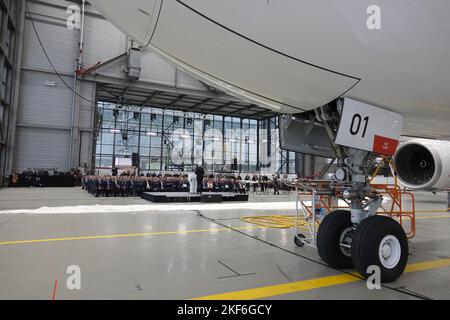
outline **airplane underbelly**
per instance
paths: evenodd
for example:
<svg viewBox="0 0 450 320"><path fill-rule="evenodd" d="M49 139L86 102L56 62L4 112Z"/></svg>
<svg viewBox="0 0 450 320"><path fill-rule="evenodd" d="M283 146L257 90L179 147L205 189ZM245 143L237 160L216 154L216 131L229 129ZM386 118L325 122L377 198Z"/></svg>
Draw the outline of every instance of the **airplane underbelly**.
<svg viewBox="0 0 450 320"><path fill-rule="evenodd" d="M121 0L91 0L93 4L121 29L137 40L144 46L148 45L165 59L201 80L223 91L281 113L297 113L317 108L341 96L348 97L401 113L405 116L406 130L412 134L434 133L450 136L450 92L447 88L450 81L450 26L447 15L450 8L449 0L379 0L375 3L381 8L381 30L369 30L367 8L374 4L372 0L282 0L132 0L125 2Z"/></svg>
<svg viewBox="0 0 450 320"><path fill-rule="evenodd" d="M230 93L259 104L265 105L280 112L297 113L310 110L322 106L344 94L359 82L359 78L321 66L271 47L228 27L212 17L206 15L182 1L163 1L157 26L149 45L174 63L181 65L183 69ZM203 6L203 1L193 1L199 7ZM245 8L250 5L244 4Z"/></svg>

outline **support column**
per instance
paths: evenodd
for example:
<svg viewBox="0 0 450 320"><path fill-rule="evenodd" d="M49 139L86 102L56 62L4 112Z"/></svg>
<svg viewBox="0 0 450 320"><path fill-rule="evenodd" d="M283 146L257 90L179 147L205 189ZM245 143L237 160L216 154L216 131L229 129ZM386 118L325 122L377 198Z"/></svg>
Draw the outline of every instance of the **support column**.
<svg viewBox="0 0 450 320"><path fill-rule="evenodd" d="M314 175L315 173L315 157L310 155L304 155L303 158L303 166L304 170L303 175L306 177L310 177Z"/></svg>
<svg viewBox="0 0 450 320"><path fill-rule="evenodd" d="M295 175L296 173L298 177L303 177L303 155L299 154L301 153L296 153L295 156Z"/></svg>
<svg viewBox="0 0 450 320"><path fill-rule="evenodd" d="M19 100L22 62L23 45L25 21L25 1L21 0L18 6L18 10L19 10L16 33L16 52L13 75L13 90L11 104L8 115L9 119L5 120L8 121L7 127L8 129L6 145L6 157L4 169L5 176L9 176L15 168L14 169L15 157L15 152L17 129L17 121ZM3 181L0 184L1 185Z"/></svg>

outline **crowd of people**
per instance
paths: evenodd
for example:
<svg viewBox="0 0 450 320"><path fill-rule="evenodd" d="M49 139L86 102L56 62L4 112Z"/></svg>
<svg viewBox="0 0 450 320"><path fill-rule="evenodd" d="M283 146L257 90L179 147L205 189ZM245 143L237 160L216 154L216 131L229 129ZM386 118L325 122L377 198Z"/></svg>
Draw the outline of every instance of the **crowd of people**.
<svg viewBox="0 0 450 320"><path fill-rule="evenodd" d="M36 170L26 169L21 173L17 173L15 170L9 178L9 186L16 188L34 188L57 187L73 187L81 185L82 173L78 170L73 170L69 172L63 172L44 170Z"/></svg>
<svg viewBox="0 0 450 320"><path fill-rule="evenodd" d="M123 173L120 175L112 175L96 176L98 175L85 176L82 180L82 188L96 197L134 197L139 196L144 192L192 192L203 193L207 192L222 193L229 192L243 194L250 192L270 192L273 190L274 195L280 194L280 190L288 190L289 188L283 179L276 175L271 177L260 175L246 175L243 179L240 175L236 176L221 174L206 174L201 170L196 170L196 186L193 191L191 187L192 181L187 174L151 174L136 176L130 173Z"/></svg>
<svg viewBox="0 0 450 320"><path fill-rule="evenodd" d="M187 175L159 175L143 176L123 175L121 176L86 176L83 178L82 187L91 194L97 197L123 197L138 196L145 192L189 192L189 183Z"/></svg>
<svg viewBox="0 0 450 320"><path fill-rule="evenodd" d="M182 174L167 175L158 174L135 176L126 174L119 176L84 176L81 187L96 197L122 197L139 196L144 192L191 192L191 184L188 175ZM242 180L235 177L220 175L210 175L202 178L200 186L197 190L199 192L231 192L243 194L246 193L246 185Z"/></svg>

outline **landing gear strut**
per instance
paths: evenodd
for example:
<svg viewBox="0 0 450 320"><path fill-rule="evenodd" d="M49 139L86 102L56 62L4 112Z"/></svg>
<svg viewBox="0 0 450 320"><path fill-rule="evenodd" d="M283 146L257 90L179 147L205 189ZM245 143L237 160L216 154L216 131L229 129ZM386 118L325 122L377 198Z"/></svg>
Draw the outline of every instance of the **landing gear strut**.
<svg viewBox="0 0 450 320"><path fill-rule="evenodd" d="M408 243L406 234L402 227L397 221L385 216L377 216L376 212L382 203L382 197L372 191L364 173L365 162L368 153L357 150L347 150L351 157L345 160L351 172L350 181L344 184L335 184L335 191L337 195L341 194L343 199L351 205L351 211L335 211L326 216L320 225L317 236L317 247L319 256L329 265L336 268L344 269L353 267L364 277L370 276L369 269L374 266L379 268L382 282L390 282L395 280L403 274L408 260Z"/></svg>
<svg viewBox="0 0 450 320"><path fill-rule="evenodd" d="M324 218L319 227L316 241L319 256L329 265L334 268L345 269L353 267L364 277L370 276L374 267L379 268L382 282L392 282L402 275L406 267L408 259L408 243L406 234L401 225L395 220L385 216L378 216L377 213L383 202L383 197L372 189L368 178L374 166L375 155L371 152L336 144L336 134L339 126L338 122L342 115L342 107L338 101L336 109L331 108L316 110L316 119L325 129L334 149L338 163L338 168L335 174L335 179L331 181L324 192L335 198L345 201L350 207L349 211L338 210L330 213ZM357 129L351 128L351 135L356 134ZM369 117L367 117L366 130L368 126ZM351 140L347 143L351 145ZM363 136L367 133L364 131Z"/></svg>

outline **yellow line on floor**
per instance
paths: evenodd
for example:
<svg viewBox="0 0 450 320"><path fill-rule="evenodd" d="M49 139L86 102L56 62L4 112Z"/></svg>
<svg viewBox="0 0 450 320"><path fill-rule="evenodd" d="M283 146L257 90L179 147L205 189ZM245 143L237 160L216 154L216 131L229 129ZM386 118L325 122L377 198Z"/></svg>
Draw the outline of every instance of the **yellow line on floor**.
<svg viewBox="0 0 450 320"><path fill-rule="evenodd" d="M0 242L0 245L10 245L27 244L46 243L68 241L92 240L105 239L125 238L140 237L154 236L163 235L181 235L185 234L206 233L226 231L232 230L228 228L214 228L208 229L179 231L157 232L127 234L104 235L94 236L67 237L65 238L55 238L32 240L28 240L8 241ZM237 227L232 229L239 230L244 230L267 229L264 227L254 227L249 226L245 227Z"/></svg>
<svg viewBox="0 0 450 320"><path fill-rule="evenodd" d="M295 282L277 285L263 287L245 290L207 296L193 299L194 300L253 300L285 295L305 291L345 284L347 284L362 281L354 276L359 274L355 273L351 275L345 274L338 275ZM408 265L405 272L409 273L446 267L450 267L450 259L439 260L417 263L415 263Z"/></svg>
<svg viewBox="0 0 450 320"><path fill-rule="evenodd" d="M437 219L450 218L450 215L446 215L448 216L422 216L424 217L420 216L416 216L416 220L422 220L433 219Z"/></svg>
<svg viewBox="0 0 450 320"><path fill-rule="evenodd" d="M449 213L449 211L443 210L417 210L414 212L419 213L425 214L440 213Z"/></svg>

